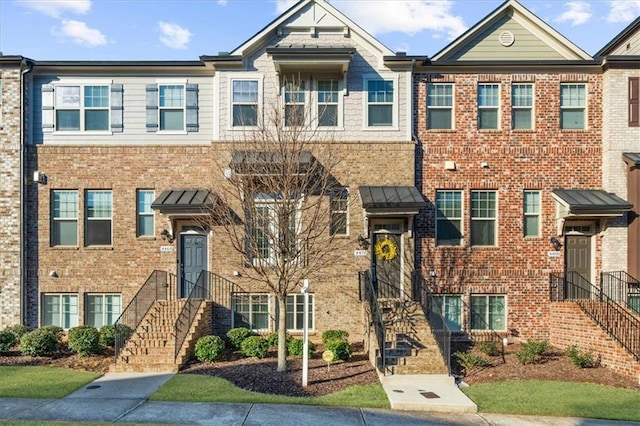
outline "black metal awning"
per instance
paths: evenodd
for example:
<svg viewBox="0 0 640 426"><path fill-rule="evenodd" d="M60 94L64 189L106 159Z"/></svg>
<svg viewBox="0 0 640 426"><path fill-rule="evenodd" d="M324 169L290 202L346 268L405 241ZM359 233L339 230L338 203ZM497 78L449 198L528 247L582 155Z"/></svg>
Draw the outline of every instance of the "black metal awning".
<svg viewBox="0 0 640 426"><path fill-rule="evenodd" d="M370 214L376 214L395 213L407 215L414 215L427 204L417 188L413 186L360 186L359 192L363 208Z"/></svg>
<svg viewBox="0 0 640 426"><path fill-rule="evenodd" d="M607 192L603 190L571 189L556 189L551 192L554 197L563 207L559 213L561 217L584 216L598 217L599 216L620 216L625 212L630 211L633 205L615 194Z"/></svg>
<svg viewBox="0 0 640 426"><path fill-rule="evenodd" d="M213 196L209 190L203 189L170 189L162 192L154 201L151 206L153 210L157 210L164 214L201 214L209 211L213 205Z"/></svg>
<svg viewBox="0 0 640 426"><path fill-rule="evenodd" d="M640 166L640 153L623 153L623 160L629 164L630 164L636 167Z"/></svg>
<svg viewBox="0 0 640 426"><path fill-rule="evenodd" d="M294 164L283 158L282 154L278 152L266 151L235 151L229 167L235 172L239 174L248 174L255 175L276 173L284 167L289 167ZM295 173L304 173L309 170L314 160L313 154L309 151L301 151L298 160L298 166Z"/></svg>

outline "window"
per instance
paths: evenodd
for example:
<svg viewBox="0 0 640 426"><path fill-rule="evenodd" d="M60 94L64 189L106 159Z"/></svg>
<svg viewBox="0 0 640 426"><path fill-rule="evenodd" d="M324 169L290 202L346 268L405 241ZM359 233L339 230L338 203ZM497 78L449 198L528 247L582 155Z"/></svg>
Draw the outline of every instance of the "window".
<svg viewBox="0 0 640 426"><path fill-rule="evenodd" d="M86 228L85 232L86 238L85 242L87 246L100 245L112 245L112 191L90 190L86 192Z"/></svg>
<svg viewBox="0 0 640 426"><path fill-rule="evenodd" d="M540 199L540 191L524 191L523 197L524 231L524 237L536 237L540 236L540 216L541 212Z"/></svg>
<svg viewBox="0 0 640 426"><path fill-rule="evenodd" d="M505 303L506 299L504 295L471 295L471 330L485 330L506 331L506 314Z"/></svg>
<svg viewBox="0 0 640 426"><path fill-rule="evenodd" d="M631 127L640 127L640 77L629 77L628 81L629 89L629 118L628 125Z"/></svg>
<svg viewBox="0 0 640 426"><path fill-rule="evenodd" d="M561 129L585 129L586 119L586 88L585 84L562 84L561 87L560 105L561 111L560 121Z"/></svg>
<svg viewBox="0 0 640 426"><path fill-rule="evenodd" d="M184 111L185 99L185 89L184 85L159 85L159 130L164 131L184 131L185 109Z"/></svg>
<svg viewBox="0 0 640 426"><path fill-rule="evenodd" d="M285 119L285 126L290 127L301 126L305 124L306 118L305 100L306 100L306 81L289 81L284 84L284 95L285 111L284 115Z"/></svg>
<svg viewBox="0 0 640 426"><path fill-rule="evenodd" d="M640 314L640 294L629 294L628 296L627 303L628 307L633 311L634 311L638 314Z"/></svg>
<svg viewBox="0 0 640 426"><path fill-rule="evenodd" d="M295 261L298 256L296 237L297 233L297 219L298 211L295 207L298 201L292 200L279 200L270 195L257 193L252 222L253 230L253 245L255 256L255 260L262 261L272 264L278 264L281 256L287 261Z"/></svg>
<svg viewBox="0 0 640 426"><path fill-rule="evenodd" d="M453 129L453 84L432 83L427 86L427 125L428 129Z"/></svg>
<svg viewBox="0 0 640 426"><path fill-rule="evenodd" d="M478 84L478 129L498 129L499 117L499 84Z"/></svg>
<svg viewBox="0 0 640 426"><path fill-rule="evenodd" d="M75 85L73 86L56 86L55 91L56 129L59 131L105 131L109 129L109 87L105 85L87 85L85 86Z"/></svg>
<svg viewBox="0 0 640 426"><path fill-rule="evenodd" d="M333 190L330 194L330 234L344 236L348 234L347 222L348 218L348 200L349 194L346 188Z"/></svg>
<svg viewBox="0 0 640 426"><path fill-rule="evenodd" d="M258 80L234 80L232 83L232 123L234 127L241 126L257 126L258 96Z"/></svg>
<svg viewBox="0 0 640 426"><path fill-rule="evenodd" d="M53 190L51 196L51 216L52 220L51 227L51 246L78 246L78 193L74 190Z"/></svg>
<svg viewBox="0 0 640 426"><path fill-rule="evenodd" d="M432 310L439 313L443 317L448 328L452 331L460 331L462 328L462 299L460 295L432 295Z"/></svg>
<svg viewBox="0 0 640 426"><path fill-rule="evenodd" d="M42 324L44 326L51 325L60 327L64 329L69 329L78 326L78 296L73 294L43 294Z"/></svg>
<svg viewBox="0 0 640 426"><path fill-rule="evenodd" d="M471 191L471 246L492 246L496 245L496 225L497 203L495 191Z"/></svg>
<svg viewBox="0 0 640 426"><path fill-rule="evenodd" d="M512 129L519 130L525 130L533 129L533 84L512 84Z"/></svg>
<svg viewBox="0 0 640 426"><path fill-rule="evenodd" d="M318 126L323 127L336 127L340 124L338 123L339 93L339 82L336 80L321 80L317 82L318 113Z"/></svg>
<svg viewBox="0 0 640 426"><path fill-rule="evenodd" d="M99 328L106 325L113 325L120 315L122 310L121 295L117 294L91 294L86 296L85 311L85 324L91 326Z"/></svg>
<svg viewBox="0 0 640 426"><path fill-rule="evenodd" d="M268 330L269 326L269 294L234 294L233 297L233 327L245 327L254 331L261 331Z"/></svg>
<svg viewBox="0 0 640 426"><path fill-rule="evenodd" d="M287 313L286 316L286 329L289 331L304 331L304 294L295 294L286 296ZM309 294L308 319L308 327L311 331L314 327L313 323L314 303L314 295Z"/></svg>
<svg viewBox="0 0 640 426"><path fill-rule="evenodd" d="M151 237L155 235L154 218L154 213L151 208L154 198L154 190L138 190L137 195L137 211L138 215L137 226L137 236Z"/></svg>
<svg viewBox="0 0 640 426"><path fill-rule="evenodd" d="M462 245L462 191L436 191L436 244L442 246L458 246Z"/></svg>
<svg viewBox="0 0 640 426"><path fill-rule="evenodd" d="M394 122L393 117L394 91L394 82L391 80L372 79L366 80L367 100L367 127L388 127L393 126Z"/></svg>

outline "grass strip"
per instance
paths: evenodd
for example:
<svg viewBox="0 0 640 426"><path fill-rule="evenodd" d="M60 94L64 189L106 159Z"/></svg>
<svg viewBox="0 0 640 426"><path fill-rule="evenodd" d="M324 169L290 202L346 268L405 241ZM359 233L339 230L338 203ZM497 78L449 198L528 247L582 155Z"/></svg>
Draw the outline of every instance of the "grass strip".
<svg viewBox="0 0 640 426"><path fill-rule="evenodd" d="M0 397L25 398L42 398L51 399L64 397L83 386L101 376L101 373L88 372L54 367L42 366L0 366Z"/></svg>

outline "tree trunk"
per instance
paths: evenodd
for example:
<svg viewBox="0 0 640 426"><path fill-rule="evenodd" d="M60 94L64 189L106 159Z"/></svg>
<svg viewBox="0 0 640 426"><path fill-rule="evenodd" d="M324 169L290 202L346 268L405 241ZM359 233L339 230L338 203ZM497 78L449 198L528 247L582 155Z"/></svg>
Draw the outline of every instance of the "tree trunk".
<svg viewBox="0 0 640 426"><path fill-rule="evenodd" d="M278 311L277 325L278 333L278 357L277 372L283 372L287 371L287 362L286 358L287 354L286 325L286 295L279 294L277 295Z"/></svg>

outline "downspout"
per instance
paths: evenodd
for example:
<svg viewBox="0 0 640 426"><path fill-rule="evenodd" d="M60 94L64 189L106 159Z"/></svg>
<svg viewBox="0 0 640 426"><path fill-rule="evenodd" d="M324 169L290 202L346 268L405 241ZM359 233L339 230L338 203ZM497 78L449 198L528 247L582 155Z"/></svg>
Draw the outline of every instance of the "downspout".
<svg viewBox="0 0 640 426"><path fill-rule="evenodd" d="M25 307L27 299L26 294L26 274L27 270L26 266L25 239L26 234L25 229L26 225L25 210L24 204L26 197L26 188L27 182L25 179L25 170L26 166L25 161L26 143L26 133L24 127L26 122L25 117L25 77L32 69L32 63L23 58L21 66L25 65L26 69L21 69L20 74L20 130L19 134L20 152L20 171L19 175L20 181L20 244L20 281L19 285L20 289L20 320L21 324L26 325L26 311Z"/></svg>

